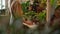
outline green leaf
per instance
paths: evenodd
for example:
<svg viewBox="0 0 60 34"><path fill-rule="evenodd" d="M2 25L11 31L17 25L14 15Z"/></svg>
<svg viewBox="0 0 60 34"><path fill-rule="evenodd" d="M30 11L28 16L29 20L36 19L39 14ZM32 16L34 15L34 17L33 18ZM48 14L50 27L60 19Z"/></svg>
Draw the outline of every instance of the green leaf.
<svg viewBox="0 0 60 34"><path fill-rule="evenodd" d="M51 0L50 2L52 6L55 5L56 5L57 0Z"/></svg>
<svg viewBox="0 0 60 34"><path fill-rule="evenodd" d="M22 5L22 10L23 8L24 13L28 11L27 7L29 6L29 1L28 1L25 3L20 4Z"/></svg>

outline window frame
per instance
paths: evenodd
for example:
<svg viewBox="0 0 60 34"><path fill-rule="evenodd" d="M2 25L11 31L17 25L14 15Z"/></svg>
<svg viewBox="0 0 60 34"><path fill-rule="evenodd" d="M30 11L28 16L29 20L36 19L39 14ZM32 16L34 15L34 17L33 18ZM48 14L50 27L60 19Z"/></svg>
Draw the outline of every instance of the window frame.
<svg viewBox="0 0 60 34"><path fill-rule="evenodd" d="M8 0L5 0L4 5L5 3L4 8L1 8L0 11L0 16L7 16L8 12L7 13L7 9L6 5L7 7L7 2L6 1ZM2 14L2 10L4 13L5 14ZM2 0L1 3L3 2Z"/></svg>

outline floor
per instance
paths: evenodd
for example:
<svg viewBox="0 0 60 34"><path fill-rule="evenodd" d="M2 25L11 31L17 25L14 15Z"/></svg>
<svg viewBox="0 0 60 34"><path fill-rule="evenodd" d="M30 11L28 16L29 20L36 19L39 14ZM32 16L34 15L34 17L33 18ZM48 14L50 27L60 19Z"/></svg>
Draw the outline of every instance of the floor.
<svg viewBox="0 0 60 34"><path fill-rule="evenodd" d="M6 29L6 27L9 21L9 17L7 16L3 17L0 17L0 34L8 34L6 32L7 27ZM45 27L44 30L43 29L40 33L37 29L33 30L35 29L27 29L26 33L23 34L48 34L48 32L52 29ZM23 24L21 23L24 22L20 19L22 18L15 20L14 25L16 30L17 29L18 29L22 27ZM55 31L55 32L52 33L54 34L58 34L58 32L60 32L60 31ZM20 30L21 30L22 29L20 29ZM2 32L3 33L1 33L1 32Z"/></svg>

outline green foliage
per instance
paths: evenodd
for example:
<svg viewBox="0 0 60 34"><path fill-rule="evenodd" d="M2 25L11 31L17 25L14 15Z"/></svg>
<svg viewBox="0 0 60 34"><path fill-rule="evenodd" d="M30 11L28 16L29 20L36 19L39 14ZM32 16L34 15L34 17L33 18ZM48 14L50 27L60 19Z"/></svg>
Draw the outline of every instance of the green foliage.
<svg viewBox="0 0 60 34"><path fill-rule="evenodd" d="M31 17L35 16L37 14L35 12L31 11L26 13L25 13L23 17L29 19L33 19Z"/></svg>
<svg viewBox="0 0 60 34"><path fill-rule="evenodd" d="M57 3L57 0L50 0L51 5L53 6L54 4L54 7Z"/></svg>
<svg viewBox="0 0 60 34"><path fill-rule="evenodd" d="M25 2L27 3L22 3L22 8L24 12L27 12L28 11L27 8L29 5L29 1Z"/></svg>
<svg viewBox="0 0 60 34"><path fill-rule="evenodd" d="M53 5L55 0L51 0L50 2L52 6Z"/></svg>
<svg viewBox="0 0 60 34"><path fill-rule="evenodd" d="M45 20L46 16L46 12L45 11L40 13L39 12L38 16L37 16L40 21Z"/></svg>
<svg viewBox="0 0 60 34"><path fill-rule="evenodd" d="M25 13L24 18L31 19L35 17L37 17L38 20L41 21L45 20L46 16L46 11L44 11L38 14L32 11L31 12Z"/></svg>
<svg viewBox="0 0 60 34"><path fill-rule="evenodd" d="M32 11L30 13L29 11L26 15L25 13L26 16L31 16L36 14L36 13Z"/></svg>

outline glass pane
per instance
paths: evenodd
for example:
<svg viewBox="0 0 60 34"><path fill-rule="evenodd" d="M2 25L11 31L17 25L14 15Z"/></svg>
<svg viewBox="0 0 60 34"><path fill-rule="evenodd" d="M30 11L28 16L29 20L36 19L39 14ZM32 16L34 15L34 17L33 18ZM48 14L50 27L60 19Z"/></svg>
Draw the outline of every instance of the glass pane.
<svg viewBox="0 0 60 34"><path fill-rule="evenodd" d="M0 9L5 9L5 0L0 0Z"/></svg>
<svg viewBox="0 0 60 34"><path fill-rule="evenodd" d="M5 0L2 0L2 9L5 9Z"/></svg>
<svg viewBox="0 0 60 34"><path fill-rule="evenodd" d="M1 8L1 0L0 1L0 10Z"/></svg>

